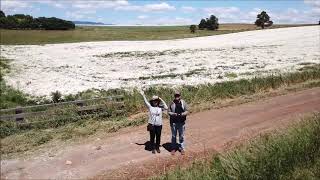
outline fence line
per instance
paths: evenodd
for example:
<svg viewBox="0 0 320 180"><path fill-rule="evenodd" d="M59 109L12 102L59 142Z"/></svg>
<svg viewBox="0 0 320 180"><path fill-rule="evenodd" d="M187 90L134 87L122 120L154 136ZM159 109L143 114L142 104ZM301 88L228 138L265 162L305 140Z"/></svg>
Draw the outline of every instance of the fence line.
<svg viewBox="0 0 320 180"><path fill-rule="evenodd" d="M55 111L51 112L49 110L53 107L57 107L71 105L75 105L75 109L78 114L80 115L89 114L93 112L101 111L105 111L110 107L118 106L119 107L124 107L123 96L119 95L120 96L112 96L101 98L97 98L82 100L80 100L65 102L48 104L19 107L6 109L2 109L1 111L0 120L15 120L20 122L25 120L25 118L35 117L40 116L38 117L45 115L57 115L60 113ZM26 112L24 111L32 109L35 108L49 108L45 110L40 110L32 112ZM91 101L96 101L101 102L97 104L99 105L88 105L88 102L93 102ZM107 100L107 102L102 103L103 100ZM116 110L117 112L120 110ZM2 114L5 113L7 114Z"/></svg>
<svg viewBox="0 0 320 180"><path fill-rule="evenodd" d="M62 106L63 105L74 104L78 105L77 104L85 103L93 101L107 100L111 101L121 99L124 97L121 95L117 95L119 96L110 96L102 98L95 98L83 100L78 100L65 102L55 103L48 104L36 105L31 106L19 107L22 110L35 108L48 107ZM1 114L7 112L14 111L18 108L16 107L17 108L2 109L0 110Z"/></svg>

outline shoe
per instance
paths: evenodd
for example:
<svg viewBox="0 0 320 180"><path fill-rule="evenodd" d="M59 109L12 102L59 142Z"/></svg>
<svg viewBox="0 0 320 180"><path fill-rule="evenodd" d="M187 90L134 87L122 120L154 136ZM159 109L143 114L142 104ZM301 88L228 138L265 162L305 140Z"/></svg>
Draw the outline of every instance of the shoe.
<svg viewBox="0 0 320 180"><path fill-rule="evenodd" d="M156 149L157 153L160 153L161 152L159 148Z"/></svg>
<svg viewBox="0 0 320 180"><path fill-rule="evenodd" d="M153 148L152 152L154 155L156 153L154 149Z"/></svg>
<svg viewBox="0 0 320 180"><path fill-rule="evenodd" d="M173 150L171 151L171 155L175 155L175 152L177 151Z"/></svg>
<svg viewBox="0 0 320 180"><path fill-rule="evenodd" d="M185 155L185 150L181 150L181 155Z"/></svg>

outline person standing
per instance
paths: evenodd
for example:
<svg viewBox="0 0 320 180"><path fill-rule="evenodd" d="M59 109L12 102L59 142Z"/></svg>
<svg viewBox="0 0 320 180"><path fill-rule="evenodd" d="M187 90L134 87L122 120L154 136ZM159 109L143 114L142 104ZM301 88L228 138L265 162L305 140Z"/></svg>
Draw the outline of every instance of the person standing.
<svg viewBox="0 0 320 180"><path fill-rule="evenodd" d="M181 98L181 93L179 92L175 92L174 97L174 99L170 105L168 111L169 117L170 115L170 122L172 137L171 139L172 147L171 153L173 156L178 148L183 156L185 153L185 143L184 145L185 137L184 139L185 131L185 124L186 118L188 114L188 106L186 102L182 99ZM179 132L179 143L181 144L177 144L176 141L177 135Z"/></svg>
<svg viewBox="0 0 320 180"><path fill-rule="evenodd" d="M152 152L154 155L156 150L159 154L160 152L160 143L161 139L162 123L162 113L163 111L168 109L167 105L166 104L161 98L157 96L153 96L151 100L149 102L147 99L143 91L141 89L140 93L143 97L145 103L149 111L149 117L147 129L149 131L150 135L150 141L152 149ZM162 106L164 107L160 107L160 103ZM155 141L156 138L156 143Z"/></svg>

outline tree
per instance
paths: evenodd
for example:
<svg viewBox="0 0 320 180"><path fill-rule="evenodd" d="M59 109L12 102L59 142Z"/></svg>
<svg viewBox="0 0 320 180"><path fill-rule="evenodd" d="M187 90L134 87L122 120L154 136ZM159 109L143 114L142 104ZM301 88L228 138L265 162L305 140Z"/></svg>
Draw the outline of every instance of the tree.
<svg viewBox="0 0 320 180"><path fill-rule="evenodd" d="M75 25L73 22L53 17L49 18L44 17L34 18L32 16L28 15L21 14L9 15L6 17L2 11L0 11L0 28L7 29L35 29L56 30L64 30L75 29Z"/></svg>
<svg viewBox="0 0 320 180"><path fill-rule="evenodd" d="M200 30L202 30L206 28L206 20L205 19L201 19L201 20L198 26Z"/></svg>
<svg viewBox="0 0 320 180"><path fill-rule="evenodd" d="M272 20L271 22L270 20L270 16L264 11L261 12L261 13L257 15L257 20L255 21L255 25L262 28L263 30L266 27L272 26L273 24Z"/></svg>
<svg viewBox="0 0 320 180"><path fill-rule="evenodd" d="M216 16L212 15L209 17L211 18L201 19L199 26L199 29L203 30L203 29L207 28L205 29L212 30L217 30L219 27L218 18Z"/></svg>
<svg viewBox="0 0 320 180"><path fill-rule="evenodd" d="M191 25L190 28L191 33L195 33L196 29L196 25Z"/></svg>
<svg viewBox="0 0 320 180"><path fill-rule="evenodd" d="M6 17L4 12L0 10L0 18L5 17Z"/></svg>
<svg viewBox="0 0 320 180"><path fill-rule="evenodd" d="M218 18L216 16L212 15L211 15L209 19L207 19L206 24L206 28L209 30L217 30L219 27Z"/></svg>

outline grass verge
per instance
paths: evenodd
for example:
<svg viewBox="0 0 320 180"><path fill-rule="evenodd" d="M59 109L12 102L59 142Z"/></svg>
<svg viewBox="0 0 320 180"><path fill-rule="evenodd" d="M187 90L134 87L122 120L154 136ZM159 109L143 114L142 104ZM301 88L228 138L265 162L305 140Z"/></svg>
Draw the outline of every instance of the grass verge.
<svg viewBox="0 0 320 180"><path fill-rule="evenodd" d="M230 179L299 179L300 176L303 179L316 179L320 178L319 164L320 160L320 143L319 139L320 135L320 114L316 114L311 118L309 118L294 125L284 132L280 132L263 135L250 143L237 148L225 154L214 155L210 160L194 162L190 167L185 169L179 168L162 176L153 178L154 179L171 179L169 180L179 179Z"/></svg>

